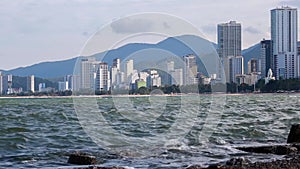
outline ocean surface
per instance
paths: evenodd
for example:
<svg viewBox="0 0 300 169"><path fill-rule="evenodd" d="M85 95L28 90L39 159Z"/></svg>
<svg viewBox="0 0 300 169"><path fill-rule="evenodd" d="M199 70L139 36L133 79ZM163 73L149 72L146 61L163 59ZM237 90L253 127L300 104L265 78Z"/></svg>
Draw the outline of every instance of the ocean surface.
<svg viewBox="0 0 300 169"><path fill-rule="evenodd" d="M72 168L73 165L67 163L69 154L75 152L84 152L96 156L100 166L126 166L136 168L149 168L153 169L172 168L184 168L190 165L205 165L222 161L242 155L252 160L267 160L281 156L275 156L246 153L233 148L239 146L285 143L292 123L300 123L300 94L263 94L229 95L215 94L217 95L163 96L139 97L113 97L91 98L80 97L75 99L69 98L0 98L0 168Z"/></svg>

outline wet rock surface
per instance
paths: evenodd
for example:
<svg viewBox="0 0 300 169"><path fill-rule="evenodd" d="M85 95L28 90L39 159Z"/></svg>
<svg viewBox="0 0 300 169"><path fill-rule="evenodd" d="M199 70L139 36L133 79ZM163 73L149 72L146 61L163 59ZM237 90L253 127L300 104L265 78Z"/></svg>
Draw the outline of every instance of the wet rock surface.
<svg viewBox="0 0 300 169"><path fill-rule="evenodd" d="M211 164L205 167L198 165L192 165L186 168L189 169L300 169L300 124L292 125L290 132L288 136L287 143L294 143L292 144L266 145L262 146L237 147L236 149L250 153L265 154L273 154L277 155L284 156L284 158L275 160L253 162L244 157L234 158L224 162L215 164ZM87 154L81 153L74 153L69 156L68 163L72 164L83 165L91 165L87 166L73 167L73 169L128 169L123 167L104 167L93 165L91 164L96 164L97 162L95 157Z"/></svg>
<svg viewBox="0 0 300 169"><path fill-rule="evenodd" d="M268 154L285 155L296 153L298 152L298 148L296 148L300 146L294 145L271 145L269 146L248 147L239 147L235 148L238 149L242 151L253 153Z"/></svg>
<svg viewBox="0 0 300 169"><path fill-rule="evenodd" d="M75 167L71 169L125 169L127 168L119 167L108 167L94 166L89 166L85 167Z"/></svg>
<svg viewBox="0 0 300 169"><path fill-rule="evenodd" d="M89 165L96 164L97 162L96 157L94 156L89 155L85 153L77 152L69 155L68 163L70 164L85 165Z"/></svg>
<svg viewBox="0 0 300 169"><path fill-rule="evenodd" d="M290 130L290 132L288 136L287 143L300 143L300 124L296 124L292 125L292 126Z"/></svg>
<svg viewBox="0 0 300 169"><path fill-rule="evenodd" d="M214 164L207 167L204 167L196 165L188 167L187 169L299 169L300 167L300 160L299 156L287 159L271 161L267 162L259 162L251 163L247 160L242 158L234 159L232 159L228 161L224 164ZM237 163L232 163L232 161L237 161Z"/></svg>

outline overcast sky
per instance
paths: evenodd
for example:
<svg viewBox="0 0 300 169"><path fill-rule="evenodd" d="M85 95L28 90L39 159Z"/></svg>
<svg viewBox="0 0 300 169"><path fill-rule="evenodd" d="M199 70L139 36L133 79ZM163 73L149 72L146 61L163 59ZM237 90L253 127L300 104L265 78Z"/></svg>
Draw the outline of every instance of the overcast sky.
<svg viewBox="0 0 300 169"><path fill-rule="evenodd" d="M161 12L177 16L188 21L194 25L210 40L216 42L217 37L216 34L217 24L234 20L242 24L242 44L244 49L259 42L263 38L270 39L270 9L282 6L300 7L300 0L183 0L123 0L119 1L115 0L0 0L0 69L6 70L23 66L26 66L45 61L52 61L68 59L79 55L80 51L88 39L103 26L119 18L133 14L143 12Z"/></svg>

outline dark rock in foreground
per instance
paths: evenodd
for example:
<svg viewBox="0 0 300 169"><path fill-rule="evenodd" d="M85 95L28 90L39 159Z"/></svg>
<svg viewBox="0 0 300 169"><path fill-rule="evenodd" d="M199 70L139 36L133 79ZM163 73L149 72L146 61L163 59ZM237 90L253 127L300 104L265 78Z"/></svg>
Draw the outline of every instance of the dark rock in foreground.
<svg viewBox="0 0 300 169"><path fill-rule="evenodd" d="M269 145L271 146L267 146L249 147L239 147L235 148L246 152L254 153L271 154L282 155L286 155L298 152L298 148L296 146L292 145Z"/></svg>
<svg viewBox="0 0 300 169"><path fill-rule="evenodd" d="M232 159L226 162L227 163L223 165L221 164L215 164L211 165L208 167L203 167L195 165L195 166L188 167L187 169L299 169L300 167L300 160L299 156L295 156L295 157L288 159L278 160L267 162L261 162L249 163L249 161L244 159L245 158ZM233 161L237 161L237 163L231 164L229 164Z"/></svg>
<svg viewBox="0 0 300 169"><path fill-rule="evenodd" d="M292 125L292 126L290 130L290 132L288 136L287 143L300 143L300 124L296 124Z"/></svg>
<svg viewBox="0 0 300 169"><path fill-rule="evenodd" d="M108 167L94 166L89 166L85 167L75 167L71 169L125 169L127 168L119 167Z"/></svg>
<svg viewBox="0 0 300 169"><path fill-rule="evenodd" d="M93 156L83 153L76 152L78 153L74 153L69 156L68 163L72 164L83 165L89 165L96 164L97 160L96 162L96 158L97 157Z"/></svg>

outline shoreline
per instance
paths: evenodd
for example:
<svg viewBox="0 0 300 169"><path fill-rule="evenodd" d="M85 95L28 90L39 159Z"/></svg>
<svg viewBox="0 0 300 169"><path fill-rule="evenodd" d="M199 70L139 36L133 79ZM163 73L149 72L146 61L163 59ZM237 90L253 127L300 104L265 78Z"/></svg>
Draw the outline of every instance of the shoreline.
<svg viewBox="0 0 300 169"><path fill-rule="evenodd" d="M148 97L152 96L159 97L178 97L183 96L181 97L196 96L243 96L250 95L248 96L259 95L296 95L300 94L300 92L294 92L290 93L286 92L288 93L203 93L193 94L195 93L185 94L169 94L149 95L132 95L128 94L108 95L81 95L61 96L0 96L0 99L42 99L61 98L100 98L119 97Z"/></svg>

